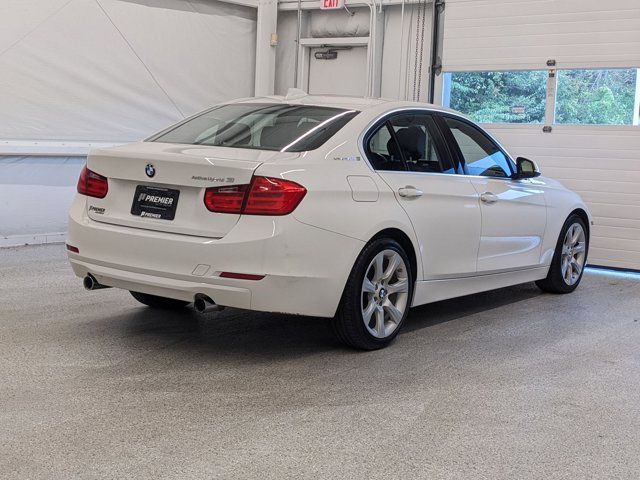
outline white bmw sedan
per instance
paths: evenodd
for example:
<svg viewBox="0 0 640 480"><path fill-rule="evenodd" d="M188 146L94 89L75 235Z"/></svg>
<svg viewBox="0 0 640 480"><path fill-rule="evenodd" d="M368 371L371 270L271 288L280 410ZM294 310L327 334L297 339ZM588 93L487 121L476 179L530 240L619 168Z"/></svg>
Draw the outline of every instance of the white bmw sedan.
<svg viewBox="0 0 640 480"><path fill-rule="evenodd" d="M363 349L383 348L396 337L412 306L531 281L547 292L571 293L580 282L587 257L591 217L580 197L553 180L541 177L534 162L521 157L514 161L497 141L471 121L455 112L427 104L353 98L294 95L247 99L216 106L139 143L91 152L78 183L78 194L71 208L67 247L71 265L88 289L114 287L129 290L135 299L154 308L179 308L193 302L197 311L204 312L226 307L333 318L336 335L346 344Z"/></svg>

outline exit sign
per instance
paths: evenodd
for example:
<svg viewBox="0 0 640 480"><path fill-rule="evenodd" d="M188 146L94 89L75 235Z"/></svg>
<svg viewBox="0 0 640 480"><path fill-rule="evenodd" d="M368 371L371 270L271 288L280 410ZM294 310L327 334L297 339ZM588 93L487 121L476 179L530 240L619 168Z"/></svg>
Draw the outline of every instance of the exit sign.
<svg viewBox="0 0 640 480"><path fill-rule="evenodd" d="M338 9L343 8L344 2L344 0L321 0L321 9Z"/></svg>

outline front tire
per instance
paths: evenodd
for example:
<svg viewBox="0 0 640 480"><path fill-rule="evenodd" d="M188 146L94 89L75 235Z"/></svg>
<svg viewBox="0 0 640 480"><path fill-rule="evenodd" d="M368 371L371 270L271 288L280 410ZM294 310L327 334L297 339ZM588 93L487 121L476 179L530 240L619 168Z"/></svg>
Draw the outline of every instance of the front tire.
<svg viewBox="0 0 640 480"><path fill-rule="evenodd" d="M131 295L139 302L152 308L157 309L174 310L184 308L189 302L143 293L130 291Z"/></svg>
<svg viewBox="0 0 640 480"><path fill-rule="evenodd" d="M569 217L564 224L559 237L554 255L547 277L535 283L541 290L552 293L564 294L573 292L580 283L586 262L589 244L586 224L582 218L574 214Z"/></svg>
<svg viewBox="0 0 640 480"><path fill-rule="evenodd" d="M338 339L347 345L358 349L371 350L383 348L390 344L397 335L409 312L413 291L413 277L408 257L401 245L393 239L384 238L375 240L366 246L356 261L347 281L337 314L333 321L334 330Z"/></svg>

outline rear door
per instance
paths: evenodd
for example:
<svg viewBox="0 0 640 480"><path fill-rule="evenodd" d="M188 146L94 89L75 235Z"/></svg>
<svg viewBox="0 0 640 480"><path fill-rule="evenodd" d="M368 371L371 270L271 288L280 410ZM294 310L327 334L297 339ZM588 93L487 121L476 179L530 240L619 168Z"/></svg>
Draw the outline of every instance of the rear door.
<svg viewBox="0 0 640 480"><path fill-rule="evenodd" d="M258 150L222 147L170 144L155 142L143 142L115 148L95 151L88 157L87 168L108 178L108 193L104 199L87 197L87 214L91 219L99 222L171 233L220 238L230 231L239 219L239 215L209 212L204 203L205 188L249 184L256 168L275 155L298 155Z"/></svg>
<svg viewBox="0 0 640 480"><path fill-rule="evenodd" d="M439 138L439 134L428 111L412 110L390 116L379 123L365 139L365 149L371 164L394 191L398 201L410 218L419 242L425 279L432 279L470 275L475 274L481 224L478 195L469 178L456 173L452 157Z"/></svg>
<svg viewBox="0 0 640 480"><path fill-rule="evenodd" d="M483 131L471 123L457 117L442 115L438 121L452 147L456 151L465 174L470 180L479 196L482 216L482 230L477 263L478 273L487 273L498 270L517 269L539 266L542 240L546 226L546 204L542 185L534 179L514 180L510 178L513 172L514 167L504 151Z"/></svg>

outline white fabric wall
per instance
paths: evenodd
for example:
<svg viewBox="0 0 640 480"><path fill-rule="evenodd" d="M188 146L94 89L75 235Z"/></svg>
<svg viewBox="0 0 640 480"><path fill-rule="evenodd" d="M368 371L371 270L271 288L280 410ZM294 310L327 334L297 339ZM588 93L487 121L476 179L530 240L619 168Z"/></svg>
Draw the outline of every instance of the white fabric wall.
<svg viewBox="0 0 640 480"><path fill-rule="evenodd" d="M634 0L447 0L444 25L443 71L546 69L546 60L557 60L557 68L640 67L640 1ZM589 263L624 268L640 269L640 143L640 127L553 125L552 133L542 133L542 125L495 125L486 125L514 155L531 158L538 162L543 173L558 179L582 195L595 217Z"/></svg>
<svg viewBox="0 0 640 480"><path fill-rule="evenodd" d="M66 141L121 143L138 140L213 104L232 98L254 95L256 10L209 0L0 0L0 140L15 140L27 142ZM67 213L84 158L0 156L0 246L64 240Z"/></svg>
<svg viewBox="0 0 640 480"><path fill-rule="evenodd" d="M0 140L57 140L123 142L140 139L212 104L231 98L253 95L254 84L255 40L255 9L229 5L212 0L1 0L0 5Z"/></svg>

